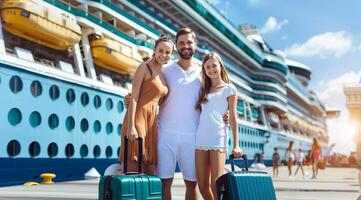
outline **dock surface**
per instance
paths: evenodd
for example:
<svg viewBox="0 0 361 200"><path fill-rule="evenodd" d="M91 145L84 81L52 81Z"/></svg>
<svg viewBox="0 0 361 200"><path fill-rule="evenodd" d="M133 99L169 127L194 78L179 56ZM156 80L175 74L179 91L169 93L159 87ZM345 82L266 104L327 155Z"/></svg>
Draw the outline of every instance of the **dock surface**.
<svg viewBox="0 0 361 200"><path fill-rule="evenodd" d="M276 189L277 200L320 200L324 199L331 200L357 200L360 196L360 186L358 182L358 170L354 168L326 168L326 170L321 170L317 179L310 179L310 176L302 177L300 170L297 177L288 177L287 167L281 167L279 177L274 178L274 185ZM18 186L0 187L0 199L13 200L74 200L97 199L98 191L98 180L94 179L92 180L88 180L64 182L60 182L49 185L27 186ZM173 182L172 195L173 199L176 200L184 199L185 188L181 174L177 173ZM311 175L312 171L310 167L306 167L307 174ZM267 172L271 173L272 168L265 168Z"/></svg>

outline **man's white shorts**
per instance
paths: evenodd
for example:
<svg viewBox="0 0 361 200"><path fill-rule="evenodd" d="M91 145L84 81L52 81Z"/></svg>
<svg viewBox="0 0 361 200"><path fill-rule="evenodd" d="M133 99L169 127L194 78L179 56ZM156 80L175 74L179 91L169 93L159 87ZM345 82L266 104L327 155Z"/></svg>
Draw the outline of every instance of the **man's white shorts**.
<svg viewBox="0 0 361 200"><path fill-rule="evenodd" d="M195 158L195 133L188 134L172 133L164 133L158 132L158 156L157 175L162 179L166 179L173 178L175 172L177 161L181 172L182 172L184 180L191 181L196 181Z"/></svg>

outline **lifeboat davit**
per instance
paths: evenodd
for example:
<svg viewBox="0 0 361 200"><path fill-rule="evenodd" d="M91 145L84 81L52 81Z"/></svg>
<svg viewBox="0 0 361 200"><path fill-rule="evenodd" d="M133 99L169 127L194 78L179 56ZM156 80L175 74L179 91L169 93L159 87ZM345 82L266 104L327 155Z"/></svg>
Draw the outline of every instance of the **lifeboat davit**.
<svg viewBox="0 0 361 200"><path fill-rule="evenodd" d="M92 55L94 60L94 63L102 67L118 72L122 74L129 74L135 72L135 71L142 61L142 58L136 50L133 50L133 47L121 43L117 41L105 38L101 38L93 39L90 43Z"/></svg>
<svg viewBox="0 0 361 200"><path fill-rule="evenodd" d="M33 0L2 0L0 6L2 25L7 31L17 36L54 49L63 50L70 48L80 41L81 37L81 27L77 24L75 16L51 5L43 1Z"/></svg>

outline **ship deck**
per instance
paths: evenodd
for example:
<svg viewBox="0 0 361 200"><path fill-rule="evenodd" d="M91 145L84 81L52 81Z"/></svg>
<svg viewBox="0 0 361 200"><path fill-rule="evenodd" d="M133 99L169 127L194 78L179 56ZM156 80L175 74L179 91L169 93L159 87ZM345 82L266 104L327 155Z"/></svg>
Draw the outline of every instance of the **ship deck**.
<svg viewBox="0 0 361 200"><path fill-rule="evenodd" d="M357 199L361 197L360 188L358 181L358 171L353 168L328 168L325 170L320 171L319 178L317 179L302 178L300 171L297 177L290 179L287 176L287 167L280 167L280 176L274 180L274 183L278 200L315 200L326 199L330 200L349 199ZM27 186L18 186L0 187L0 199L15 200L46 200L66 200L97 199L98 185L97 187L98 181L96 178L92 180L73 181L67 182L61 182L50 185L42 185L26 187ZM172 190L173 199L184 199L185 187L181 175L177 172ZM307 166L306 171L309 173L313 172L311 168ZM272 168L267 168L266 171L271 172Z"/></svg>

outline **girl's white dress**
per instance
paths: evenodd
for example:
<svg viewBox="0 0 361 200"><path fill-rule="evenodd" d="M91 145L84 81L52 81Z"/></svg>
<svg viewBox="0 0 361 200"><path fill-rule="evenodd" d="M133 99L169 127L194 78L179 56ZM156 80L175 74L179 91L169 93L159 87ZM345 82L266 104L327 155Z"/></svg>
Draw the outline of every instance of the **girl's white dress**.
<svg viewBox="0 0 361 200"><path fill-rule="evenodd" d="M228 105L227 97L231 96L236 94L236 88L232 84L228 84L221 90L207 95L208 102L201 105L201 109L202 109L196 136L196 149L207 150L218 150L222 151L226 150L228 146L227 139L228 129L227 124L224 123L223 118L229 108Z"/></svg>

